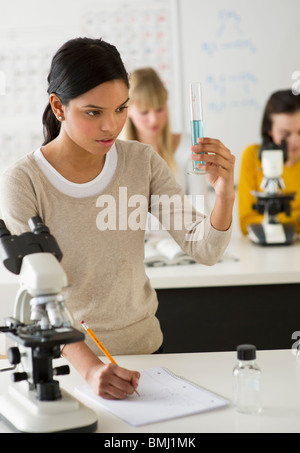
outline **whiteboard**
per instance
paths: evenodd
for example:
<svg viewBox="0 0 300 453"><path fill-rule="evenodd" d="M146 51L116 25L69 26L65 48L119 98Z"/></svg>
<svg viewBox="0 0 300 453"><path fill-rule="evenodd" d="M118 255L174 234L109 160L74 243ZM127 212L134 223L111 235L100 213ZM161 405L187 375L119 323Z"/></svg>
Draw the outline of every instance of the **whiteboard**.
<svg viewBox="0 0 300 453"><path fill-rule="evenodd" d="M118 47L129 71L145 65L155 66L169 89L172 126L174 132L189 131L188 83L192 81L201 81L203 85L204 129L205 135L219 138L237 157L235 178L237 182L241 153L248 144L260 141L260 125L264 106L271 92L293 86L292 75L296 72L300 78L299 44L300 40L300 9L299 0L201 0L153 0L146 2L139 0L51 0L51 13L45 9L45 2L38 0L0 0L0 171L23 154L30 152L40 146L42 139L41 117L47 101L46 88L46 79L52 56L59 46L67 40L79 36L104 37Z"/></svg>
<svg viewBox="0 0 300 453"><path fill-rule="evenodd" d="M151 66L157 70L169 93L169 104L173 131L182 129L181 89L180 71L178 69L179 61L178 20L177 15L176 0L153 0L149 2L138 0L51 0L51 13L46 11L44 2L40 0L12 0L8 2L0 0L0 172L21 156L36 149L41 145L43 140L41 119L45 107L48 101L46 80L54 53L67 40L81 36L104 39L117 47L129 73L135 69L145 66Z"/></svg>
<svg viewBox="0 0 300 453"><path fill-rule="evenodd" d="M300 70L300 0L209 0L179 0L179 11L181 35L182 81L184 106L185 127L188 131L188 82L195 81L202 81L204 126L204 135L219 138L237 157L235 178L237 182L242 151L250 144L260 142L260 129L263 111L265 104L271 93L280 89L291 89L293 83L292 76L295 71Z"/></svg>

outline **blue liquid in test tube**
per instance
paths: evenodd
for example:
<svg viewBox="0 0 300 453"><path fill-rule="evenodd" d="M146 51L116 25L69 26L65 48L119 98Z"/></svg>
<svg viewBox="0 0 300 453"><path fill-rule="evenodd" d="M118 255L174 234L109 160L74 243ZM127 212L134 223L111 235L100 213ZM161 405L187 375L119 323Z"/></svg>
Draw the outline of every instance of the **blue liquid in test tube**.
<svg viewBox="0 0 300 453"><path fill-rule="evenodd" d="M196 139L203 137L203 121L201 120L192 120L191 123L191 127L192 143L193 145L197 145L198 144L198 140Z"/></svg>
<svg viewBox="0 0 300 453"><path fill-rule="evenodd" d="M198 144L198 140L196 139L204 137L203 136L203 121L201 120L192 120L191 123L191 129L192 145L196 145ZM205 164L205 162L203 161L195 161L195 165L199 164Z"/></svg>

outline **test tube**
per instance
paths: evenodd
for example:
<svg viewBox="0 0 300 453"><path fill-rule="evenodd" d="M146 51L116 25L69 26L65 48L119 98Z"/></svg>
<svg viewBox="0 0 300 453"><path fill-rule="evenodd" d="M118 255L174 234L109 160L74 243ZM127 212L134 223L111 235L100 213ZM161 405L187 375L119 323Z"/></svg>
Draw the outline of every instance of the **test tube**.
<svg viewBox="0 0 300 453"><path fill-rule="evenodd" d="M198 143L197 139L203 137L203 122L202 105L202 101L201 82L195 82L190 84L190 100L191 122L191 137L192 145L197 145ZM188 173L200 175L208 173L207 172L198 168L197 169L197 164L206 163L203 161L198 161L192 160L192 170Z"/></svg>

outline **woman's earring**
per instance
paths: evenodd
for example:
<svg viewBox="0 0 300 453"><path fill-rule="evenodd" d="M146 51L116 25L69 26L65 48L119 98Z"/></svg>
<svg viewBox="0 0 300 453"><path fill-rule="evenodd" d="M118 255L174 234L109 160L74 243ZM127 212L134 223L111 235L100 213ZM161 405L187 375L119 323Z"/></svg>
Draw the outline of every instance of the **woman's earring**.
<svg viewBox="0 0 300 453"><path fill-rule="evenodd" d="M59 120L61 121L63 119L62 116L59 116L58 119Z"/></svg>

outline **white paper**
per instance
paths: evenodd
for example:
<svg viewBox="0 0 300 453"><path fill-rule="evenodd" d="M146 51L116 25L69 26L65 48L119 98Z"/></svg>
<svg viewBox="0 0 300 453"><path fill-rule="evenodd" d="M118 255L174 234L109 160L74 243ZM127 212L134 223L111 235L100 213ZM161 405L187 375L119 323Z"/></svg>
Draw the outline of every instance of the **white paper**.
<svg viewBox="0 0 300 453"><path fill-rule="evenodd" d="M75 391L82 395L99 404L126 422L134 426L144 425L207 411L228 406L229 401L220 396L202 388L175 375L165 368L157 367L142 371L139 383L138 391L141 396L134 394L123 400L108 400L96 395L91 388L87 385L76 387Z"/></svg>

